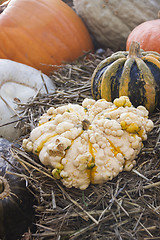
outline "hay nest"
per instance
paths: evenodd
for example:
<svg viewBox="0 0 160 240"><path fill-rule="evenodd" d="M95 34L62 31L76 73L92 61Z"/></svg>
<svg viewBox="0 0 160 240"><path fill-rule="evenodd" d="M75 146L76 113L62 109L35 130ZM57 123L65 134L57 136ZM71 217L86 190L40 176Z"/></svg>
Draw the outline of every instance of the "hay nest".
<svg viewBox="0 0 160 240"><path fill-rule="evenodd" d="M55 180L50 173L38 160L35 156L27 154L23 150L13 147L13 152L17 160L22 164L22 168L25 169L25 177L35 190L35 196L39 202L35 205L36 214L36 218L32 225L37 227L34 231L30 228L27 233L24 234L23 239L48 239L63 240L86 239L90 240L117 239L137 239L142 240L156 239L160 231L160 135L160 112L158 111L149 117L153 120L155 127L148 136L148 140L144 142L144 146L137 158L137 166L130 172L122 172L116 178L101 185L90 185L87 189L83 191L73 188L69 189L65 188L59 180ZM92 98L90 88L90 82L93 71L100 61L111 54L110 49L101 54L89 54L89 57L80 58L76 62L62 66L51 76L57 87L57 91L53 94L37 95L26 104L20 106L24 116L25 122L23 128L25 133L23 137L16 141L21 144L24 137L28 137L29 132L35 127L40 116L51 106L57 107L64 104L73 103L81 103L86 96Z"/></svg>

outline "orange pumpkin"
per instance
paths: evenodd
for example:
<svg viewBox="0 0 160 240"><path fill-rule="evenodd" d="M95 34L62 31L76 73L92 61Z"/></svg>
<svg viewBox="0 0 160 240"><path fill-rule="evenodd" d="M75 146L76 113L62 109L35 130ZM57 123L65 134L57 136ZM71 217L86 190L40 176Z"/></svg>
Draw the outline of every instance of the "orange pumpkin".
<svg viewBox="0 0 160 240"><path fill-rule="evenodd" d="M139 42L141 49L143 49L145 51L154 51L160 53L160 19L156 19L156 20L147 21L139 25L132 30L128 37L126 47L126 51L127 49L128 51L132 41L134 41Z"/></svg>
<svg viewBox="0 0 160 240"><path fill-rule="evenodd" d="M0 4L2 4L3 3L7 1L5 0L0 0Z"/></svg>
<svg viewBox="0 0 160 240"><path fill-rule="evenodd" d="M0 14L0 58L8 59L34 67L49 75L51 71L55 70L55 65L59 65L66 62L75 60L86 52L93 49L93 44L89 32L80 18L67 4L60 0L11 0L5 10Z"/></svg>

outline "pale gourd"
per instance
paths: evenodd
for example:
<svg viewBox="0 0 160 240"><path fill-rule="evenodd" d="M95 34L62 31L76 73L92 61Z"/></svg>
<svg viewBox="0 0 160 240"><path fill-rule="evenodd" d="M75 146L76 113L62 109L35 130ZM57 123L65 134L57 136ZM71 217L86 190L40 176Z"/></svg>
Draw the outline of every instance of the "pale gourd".
<svg viewBox="0 0 160 240"><path fill-rule="evenodd" d="M109 180L111 180L124 170L129 171L134 167L136 163L135 159L142 148L142 141L147 140L147 133L153 129L153 122L148 117L148 112L145 107L139 106L136 108L132 106L128 96L123 96L114 100L114 104L103 99L96 101L95 100L86 98L82 103L82 105L76 104L69 104L56 108L52 107L40 118L39 125L31 131L29 138L23 140L22 146L25 151L34 153L39 156L41 163L50 168L54 177L58 179L61 179L64 185L69 188L73 187L82 189L83 190L87 188L90 183L95 184L101 184Z"/></svg>
<svg viewBox="0 0 160 240"><path fill-rule="evenodd" d="M18 103L27 103L31 97L34 97L39 92L44 94L48 92L51 93L55 91L55 85L53 81L47 76L36 69L26 65L9 60L5 59L0 59L0 136L7 139L11 141L17 139L21 134L21 129L16 127L16 121L22 117L18 109Z"/></svg>
<svg viewBox="0 0 160 240"><path fill-rule="evenodd" d="M87 26L90 32L99 44L101 48L102 47L106 48L110 48L114 51L121 50L125 50L126 42L128 36L131 31L139 24L145 21L156 19L157 17L158 10L160 10L160 0L140 0L142 1L137 0L131 1L133 0L121 0L123 1L115 0L108 1L102 0L73 0L74 7L78 15L80 15L84 22Z"/></svg>

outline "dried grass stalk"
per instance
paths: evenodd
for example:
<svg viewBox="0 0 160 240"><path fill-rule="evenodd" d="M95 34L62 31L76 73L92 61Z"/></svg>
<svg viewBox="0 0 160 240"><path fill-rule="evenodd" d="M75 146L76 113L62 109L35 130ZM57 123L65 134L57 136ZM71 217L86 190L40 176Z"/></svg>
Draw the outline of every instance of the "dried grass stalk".
<svg viewBox="0 0 160 240"><path fill-rule="evenodd" d="M43 167L35 156L29 155L21 150L14 148L12 150L14 155L22 165L28 181L35 188L38 203L35 207L36 211L36 232L29 232L32 239L56 239L54 240L65 239L71 240L80 239L96 240L111 239L131 239L155 239L160 232L160 136L160 112L158 111L150 117L154 121L155 125L137 159L137 164L133 171L129 172L123 172L111 181L109 181L102 185L90 185L86 190L82 191L74 188L70 189L65 188L59 180L55 180L51 175L50 171ZM57 87L57 91L53 94L39 95L29 101L27 104L19 105L24 117L23 127L25 133L24 138L28 134L37 123L40 116L51 106L57 107L69 103L81 103L85 97L91 97L90 84L91 76L96 66L108 54L106 51L105 55L101 56L90 54L88 58L83 58L71 64L67 64L56 72L51 76ZM23 137L17 141L21 143Z"/></svg>

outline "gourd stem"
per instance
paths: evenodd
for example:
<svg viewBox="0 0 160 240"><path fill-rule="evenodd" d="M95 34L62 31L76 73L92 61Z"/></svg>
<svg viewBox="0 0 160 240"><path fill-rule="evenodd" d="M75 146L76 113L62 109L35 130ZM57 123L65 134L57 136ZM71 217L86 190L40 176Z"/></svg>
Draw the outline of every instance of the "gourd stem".
<svg viewBox="0 0 160 240"><path fill-rule="evenodd" d="M0 195L4 190L4 184L2 180L0 178Z"/></svg>
<svg viewBox="0 0 160 240"><path fill-rule="evenodd" d="M128 57L133 57L131 58L137 57L141 58L142 56L140 48L140 44L138 42L134 41L132 41L130 46L129 51Z"/></svg>
<svg viewBox="0 0 160 240"><path fill-rule="evenodd" d="M91 124L89 121L90 120L84 119L82 122L82 129L84 130L88 130L88 129Z"/></svg>

